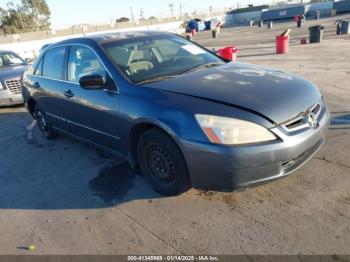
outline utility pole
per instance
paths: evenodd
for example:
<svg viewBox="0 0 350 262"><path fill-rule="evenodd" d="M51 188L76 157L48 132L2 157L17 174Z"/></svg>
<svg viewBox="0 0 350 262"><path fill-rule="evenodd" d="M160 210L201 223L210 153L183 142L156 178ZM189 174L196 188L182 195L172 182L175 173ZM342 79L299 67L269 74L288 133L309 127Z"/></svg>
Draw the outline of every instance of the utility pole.
<svg viewBox="0 0 350 262"><path fill-rule="evenodd" d="M140 19L144 19L144 13L143 9L140 9Z"/></svg>
<svg viewBox="0 0 350 262"><path fill-rule="evenodd" d="M131 19L131 21L134 21L134 16L133 9L134 8L130 7Z"/></svg>
<svg viewBox="0 0 350 262"><path fill-rule="evenodd" d="M173 3L169 3L169 7L171 14L172 17L174 17L174 4Z"/></svg>
<svg viewBox="0 0 350 262"><path fill-rule="evenodd" d="M180 17L182 17L183 13L184 12L182 12L184 7L182 3L180 1Z"/></svg>

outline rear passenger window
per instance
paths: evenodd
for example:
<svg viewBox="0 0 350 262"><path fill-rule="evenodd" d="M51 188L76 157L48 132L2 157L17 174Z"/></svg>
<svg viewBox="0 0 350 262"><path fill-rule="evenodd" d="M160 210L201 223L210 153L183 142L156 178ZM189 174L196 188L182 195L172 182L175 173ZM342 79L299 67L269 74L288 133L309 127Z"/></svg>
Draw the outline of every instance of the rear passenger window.
<svg viewBox="0 0 350 262"><path fill-rule="evenodd" d="M64 47L59 47L47 51L45 54L42 71L42 75L45 77L56 79L63 79L63 70L65 55L66 48Z"/></svg>

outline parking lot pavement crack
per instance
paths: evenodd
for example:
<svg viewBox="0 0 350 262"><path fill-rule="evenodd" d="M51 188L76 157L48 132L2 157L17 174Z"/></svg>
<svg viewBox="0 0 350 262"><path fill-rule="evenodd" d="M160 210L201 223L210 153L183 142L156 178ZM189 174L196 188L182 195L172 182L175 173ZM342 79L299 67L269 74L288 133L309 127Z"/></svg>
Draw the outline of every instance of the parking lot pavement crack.
<svg viewBox="0 0 350 262"><path fill-rule="evenodd" d="M267 225L263 222L253 217L248 215L237 209L235 209L235 213L236 212L245 217L253 221L258 224L263 225L261 226L265 226Z"/></svg>
<svg viewBox="0 0 350 262"><path fill-rule="evenodd" d="M120 208L118 207L115 208L123 214L121 215L123 215L128 219L139 226L148 233L152 235L152 236L156 238L161 242L167 246L171 249L176 252L176 254L184 255L186 254L177 249L172 245L153 232L148 229L143 225L136 220L136 219L132 217Z"/></svg>
<svg viewBox="0 0 350 262"><path fill-rule="evenodd" d="M339 166L343 167L348 168L350 169L350 165L349 165L342 163L336 162L328 159L324 157L315 157L315 159L327 162L328 163L329 163Z"/></svg>

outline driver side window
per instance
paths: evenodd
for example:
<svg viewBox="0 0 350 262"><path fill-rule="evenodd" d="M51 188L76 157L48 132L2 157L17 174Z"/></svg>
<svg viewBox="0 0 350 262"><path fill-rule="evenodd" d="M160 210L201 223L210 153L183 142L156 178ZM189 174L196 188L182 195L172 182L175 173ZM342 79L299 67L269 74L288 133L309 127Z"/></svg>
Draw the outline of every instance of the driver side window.
<svg viewBox="0 0 350 262"><path fill-rule="evenodd" d="M99 72L104 71L104 67L103 66L95 54L89 48L81 46L71 46L69 54L68 63L68 76L67 74L68 81L78 83L81 77L84 76Z"/></svg>

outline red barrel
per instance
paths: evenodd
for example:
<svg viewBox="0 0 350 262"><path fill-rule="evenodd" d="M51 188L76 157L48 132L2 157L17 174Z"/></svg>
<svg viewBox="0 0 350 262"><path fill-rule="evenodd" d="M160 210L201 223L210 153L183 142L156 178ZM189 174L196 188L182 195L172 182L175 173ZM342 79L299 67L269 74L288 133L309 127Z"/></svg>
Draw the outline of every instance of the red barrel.
<svg viewBox="0 0 350 262"><path fill-rule="evenodd" d="M234 61L238 60L237 59L237 55L238 49L236 47L232 46L231 47L227 47L220 49L219 50L219 55L223 58L227 60Z"/></svg>
<svg viewBox="0 0 350 262"><path fill-rule="evenodd" d="M191 32L193 37L196 36L197 32L196 29L191 29Z"/></svg>
<svg viewBox="0 0 350 262"><path fill-rule="evenodd" d="M284 54L288 53L289 49L289 36L277 36L276 39L276 53L279 54Z"/></svg>

